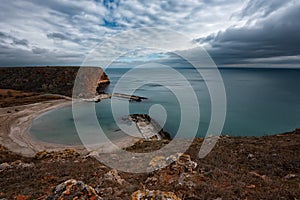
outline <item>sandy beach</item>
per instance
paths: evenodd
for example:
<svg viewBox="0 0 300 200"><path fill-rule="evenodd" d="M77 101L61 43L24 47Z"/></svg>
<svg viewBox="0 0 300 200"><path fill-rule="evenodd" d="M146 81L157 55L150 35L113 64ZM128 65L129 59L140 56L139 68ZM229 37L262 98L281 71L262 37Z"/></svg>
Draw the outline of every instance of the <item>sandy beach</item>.
<svg viewBox="0 0 300 200"><path fill-rule="evenodd" d="M38 152L45 150L50 151L58 151L63 150L67 148L71 148L81 153L88 153L85 147L80 145L68 145L49 143L38 140L30 136L28 132L33 120L40 115L51 110L67 106L72 104L72 101L66 100L51 100L27 105L8 107L0 109L0 144L6 147L10 150L14 152L28 157L32 157ZM120 147L125 147L129 146L133 144L140 139L137 138L127 137L114 141L114 144ZM115 150L115 147L110 143L98 145L95 149L95 151L100 152L107 151L111 152Z"/></svg>
<svg viewBox="0 0 300 200"><path fill-rule="evenodd" d="M53 194L58 185L67 180L82 180L88 184L102 189L98 194L105 199L129 199L139 187L145 187L151 190L170 191L183 199L187 197L196 197L200 200L203 194L209 199L216 199L215 193L226 199L265 199L263 198L274 199L278 197L288 197L283 199L296 199L299 195L299 129L289 133L260 137L221 137L215 147L205 159L198 158L199 148L204 140L200 138L195 139L185 154L197 166L193 171L186 170L190 162L181 164L176 163L162 169L157 170L151 173L127 173L120 171L121 168L111 170L112 165L103 164L101 157L97 157L98 153L107 153L107 158L112 162L116 162L123 166L128 167L128 161L133 163L138 169L142 164L135 161L135 156L125 162L123 154L116 153L116 146L125 148L126 152L143 153L152 152L165 146L165 141L158 141L138 142L139 138L126 137L114 142L115 146L110 143L101 144L94 147L88 147L89 151L83 146L72 146L42 142L32 137L28 131L34 119L47 112L72 104L71 100L62 99L56 100L36 101L40 99L35 97L31 100L38 102L25 105L0 108L0 158L1 162L0 171L0 198L13 199L24 197L31 199L45 199ZM113 174L117 174L117 179L105 179ZM117 180L123 180L125 184L121 185ZM50 153L40 152L45 151L56 151ZM154 161L158 158L167 159L163 157L155 157ZM75 151L70 150L62 151L66 149L74 149ZM189 177L184 181L183 176ZM184 183L178 187L178 183ZM109 189L113 191L108 194ZM34 156L39 152L39 156Z"/></svg>
<svg viewBox="0 0 300 200"><path fill-rule="evenodd" d="M45 112L71 104L71 101L63 100L54 100L52 101L48 101L26 105L9 107L0 109L0 119L1 123L0 130L0 144L6 147L12 151L29 157L34 156L38 152L46 149L51 150L62 149L67 147L56 144L51 144L40 141L34 139L28 134L28 130L30 127L32 122L36 117Z"/></svg>

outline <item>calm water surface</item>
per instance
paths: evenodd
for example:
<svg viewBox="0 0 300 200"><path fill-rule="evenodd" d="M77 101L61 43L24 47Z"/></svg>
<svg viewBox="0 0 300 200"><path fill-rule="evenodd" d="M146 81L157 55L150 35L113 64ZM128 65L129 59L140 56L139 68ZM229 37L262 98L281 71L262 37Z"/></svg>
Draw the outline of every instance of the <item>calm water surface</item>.
<svg viewBox="0 0 300 200"><path fill-rule="evenodd" d="M275 134L293 130L300 125L300 70L283 69L221 69L220 71L224 82L227 98L227 115L224 128L222 134L237 136L259 136ZM38 139L50 142L68 144L79 144L80 140L76 132L73 119L71 106L69 106L46 113L35 120L30 130L30 134ZM150 98L142 102L130 102L129 107L130 113L148 113L151 106L155 104L159 104L163 106L167 113L167 118L164 129L174 135L178 128L180 120L180 110L179 103L175 95L168 89L161 85L153 83L148 83L136 90L135 94ZM197 95L200 108L201 118L199 124L198 137L204 136L207 130L210 119L211 104L209 94L205 83L200 75L193 69L182 69L178 69L178 72L186 77ZM100 125L111 139L122 138L125 134L121 133L112 116L110 100L103 100L95 106ZM84 109L87 103L83 103L81 117L86 125L86 132L91 135L98 134L97 126L89 121L90 115ZM111 80L111 85L107 88L107 92L111 93L116 83L119 79L128 69L109 69L107 72ZM180 80L175 80L168 74L158 74L167 82L172 82L173 87L184 87L184 83ZM143 82L151 77L151 71L139 74L139 77L131 77L131 81ZM123 85L122 91L125 93L131 89L129 83ZM161 122L160 116L156 116L156 120ZM185 137L190 137L188 131ZM195 119L188 119L191 123ZM187 97L186 102L190 101ZM192 104L188 106L196 106Z"/></svg>

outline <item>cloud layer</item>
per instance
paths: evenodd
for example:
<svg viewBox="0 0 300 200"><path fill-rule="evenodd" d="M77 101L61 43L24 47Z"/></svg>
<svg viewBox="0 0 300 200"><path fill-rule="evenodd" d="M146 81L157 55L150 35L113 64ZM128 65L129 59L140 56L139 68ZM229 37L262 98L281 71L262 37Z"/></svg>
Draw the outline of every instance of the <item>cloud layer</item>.
<svg viewBox="0 0 300 200"><path fill-rule="evenodd" d="M0 17L0 66L32 65L80 65L89 51L97 45L111 36L132 28L153 27L169 28L178 31L206 48L217 63L222 66L245 65L256 65L281 64L286 66L300 64L300 54L298 46L300 42L299 35L300 28L298 24L300 3L295 0L282 1L278 0L267 1L253 0L201 0L197 1L191 0L183 1L163 0L152 1L142 0L138 1L134 0L129 1L111 0L86 0L82 1L64 0L41 1L37 0L15 1L4 0L0 5L1 10ZM164 59L169 56L162 56Z"/></svg>
<svg viewBox="0 0 300 200"><path fill-rule="evenodd" d="M298 33L300 32L300 25L298 21L300 18L300 2L292 1L277 1L273 0L270 4L266 4L267 1L251 1L239 14L240 18L248 17L247 23L243 26L239 27L230 27L224 31L197 39L202 44L206 44L209 52L217 63L223 65L242 65L240 64L263 65L265 66L270 65L284 64L294 66L299 66L300 62L300 51L299 47L300 43L300 37Z"/></svg>

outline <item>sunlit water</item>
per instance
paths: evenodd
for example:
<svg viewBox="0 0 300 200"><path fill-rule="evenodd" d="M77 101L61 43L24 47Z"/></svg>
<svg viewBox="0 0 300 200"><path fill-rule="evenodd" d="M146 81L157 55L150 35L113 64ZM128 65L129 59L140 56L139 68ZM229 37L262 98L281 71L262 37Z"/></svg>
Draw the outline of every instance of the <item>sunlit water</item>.
<svg viewBox="0 0 300 200"><path fill-rule="evenodd" d="M296 127L300 127L300 70L256 69L221 69L220 71L224 82L227 98L227 114L224 128L222 134L237 136L262 136L294 130ZM30 130L30 134L36 138L48 142L68 144L79 144L80 140L75 129L71 106L51 111L41 116L34 121ZM180 123L180 110L179 103L175 95L165 87L154 83L141 86L135 93L135 95L143 96L149 99L141 102L130 102L130 113L148 113L149 109L152 105L159 104L163 106L167 113L167 120L163 128L174 136ZM197 137L203 137L206 133L210 119L211 106L209 94L205 83L200 75L193 69L183 69L176 69L188 79L198 97L198 102L200 106L200 119ZM108 137L112 139L116 139L125 136L119 130L112 116L110 100L103 100L95 106L100 125ZM90 113L86 113L84 108L88 103L82 103L82 119L86 125L86 132L92 135L99 133L97 126L89 121ZM111 85L107 88L107 92L111 93L117 81L128 69L111 69L107 71L111 81ZM174 87L183 87L181 80L173 80L173 77L168 74L161 73L160 75L167 82L171 81ZM138 79L131 76L131 81L151 80L151 71L145 71L144 73L140 73ZM128 85L124 85L123 92L126 93L129 91ZM156 119L159 122L163 121L163 117L157 116ZM185 137L192 137L187 131ZM188 122L192 123L194 119L190 118ZM189 98L185 99L188 103ZM192 104L188 106L196 106Z"/></svg>

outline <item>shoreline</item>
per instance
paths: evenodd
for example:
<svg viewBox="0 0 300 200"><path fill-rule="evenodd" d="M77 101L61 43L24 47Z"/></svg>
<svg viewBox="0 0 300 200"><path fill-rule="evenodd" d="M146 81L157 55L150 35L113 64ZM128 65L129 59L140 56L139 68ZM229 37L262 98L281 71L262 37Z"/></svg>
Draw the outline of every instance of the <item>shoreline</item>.
<svg viewBox="0 0 300 200"><path fill-rule="evenodd" d="M2 122L0 136L0 144L8 148L9 150L27 157L32 157L38 152L44 149L49 148L62 148L61 145L50 144L42 141L39 141L30 135L28 131L32 124L32 121L37 117L42 114L57 108L63 107L71 104L71 101L63 100L53 100L51 101L47 101L26 105L17 106L2 108L0 110L0 119Z"/></svg>
<svg viewBox="0 0 300 200"><path fill-rule="evenodd" d="M204 158L199 158L199 149L203 143L203 139L199 138L195 139L185 153L181 161L149 173L138 173L138 169L143 166L137 160L138 156L130 157L129 161L123 154L115 153L113 146L109 143L88 152L85 147L79 148L72 146L51 144L36 140L27 133L33 120L44 113L71 104L71 101L63 100L57 100L0 109L0 157L1 161L0 172L0 199L18 199L18 197L24 197L32 199L45 199L52 196L56 188L67 181L74 180L81 181L95 188L102 188L96 193L105 199L130 199L142 186L148 191L169 191L182 198L191 198L203 199L203 193L207 199L217 199L216 193L220 197L226 199L238 198L243 199L275 199L279 197L294 198L298 197L300 175L299 171L300 139L300 129L291 132L258 137L253 136L243 137L233 137L221 136L215 148ZM128 145L133 143L135 138L126 137L119 141L130 146L124 150L133 153L140 154L152 152L162 148L168 143L164 141L137 142L132 146ZM134 173L129 173L116 166L101 162L101 157L96 157L102 148L110 162L118 162L123 167L131 167ZM157 156L149 161L149 166L154 167L159 166L171 157ZM41 149L34 148L37 143L41 147L48 147L45 152ZM175 147L173 151L182 154L180 150ZM135 165L127 165L128 161ZM43 151L35 156L38 151ZM2 136L7 133L6 138Z"/></svg>
<svg viewBox="0 0 300 200"><path fill-rule="evenodd" d="M33 120L48 112L62 107L71 105L72 101L67 100L54 100L41 102L27 105L8 107L0 109L0 121L2 122L0 128L0 144L12 151L26 157L34 157L36 153L46 150L47 151L61 151L65 149L74 149L80 153L85 154L90 153L85 146L81 145L66 145L62 144L50 143L43 141L37 139L30 135L29 130L32 125ZM133 144L138 141L138 138L128 137L124 138L120 138L113 142L119 146L126 147ZM113 151L115 150L110 143L102 143L104 144L97 145L94 151L101 152ZM88 147L88 149L93 149L93 147Z"/></svg>
<svg viewBox="0 0 300 200"><path fill-rule="evenodd" d="M125 148L129 147L133 145L141 139L139 138L129 136L118 139L111 142L87 146L79 145L71 145L55 143L46 142L38 139L30 135L29 130L32 125L33 120L49 112L63 107L72 105L72 101L65 99L58 100L52 100L46 101L25 105L0 108L0 121L2 122L0 126L0 145L4 146L13 152L21 155L27 157L34 157L36 153L46 150L47 151L61 151L67 149L73 149L77 151L82 154L95 153L109 153L114 152L118 148L114 148L117 146L121 148ZM277 132L274 136L279 134Z"/></svg>

